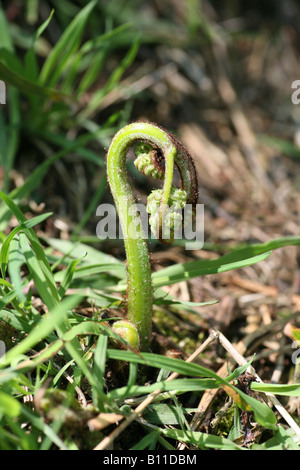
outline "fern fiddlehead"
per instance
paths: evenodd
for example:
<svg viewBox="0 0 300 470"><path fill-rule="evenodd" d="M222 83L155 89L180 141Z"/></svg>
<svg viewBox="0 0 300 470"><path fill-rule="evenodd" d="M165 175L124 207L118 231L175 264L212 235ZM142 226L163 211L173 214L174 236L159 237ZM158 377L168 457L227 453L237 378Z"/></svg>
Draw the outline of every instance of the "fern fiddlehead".
<svg viewBox="0 0 300 470"><path fill-rule="evenodd" d="M195 207L198 195L196 173L192 159L186 150L176 138L155 124L136 122L123 127L114 137L107 153L107 171L108 179L119 216L122 229L127 260L127 320L117 322L114 329L135 346L139 337L139 347L143 350L149 349L151 333L152 313L152 292L151 273L148 248L142 229L140 217L135 207L135 198L129 180L126 165L126 159L129 148L135 144L135 151L137 158L135 166L146 175L163 181L163 189L152 192L148 199L147 207L150 214L151 227L160 241L164 241L164 228L169 224L171 235L167 242L172 240L173 233L180 221L175 213L177 209L182 209L186 203ZM181 189L172 187L174 169L177 165L181 178ZM127 326L129 332L127 336L126 330Z"/></svg>

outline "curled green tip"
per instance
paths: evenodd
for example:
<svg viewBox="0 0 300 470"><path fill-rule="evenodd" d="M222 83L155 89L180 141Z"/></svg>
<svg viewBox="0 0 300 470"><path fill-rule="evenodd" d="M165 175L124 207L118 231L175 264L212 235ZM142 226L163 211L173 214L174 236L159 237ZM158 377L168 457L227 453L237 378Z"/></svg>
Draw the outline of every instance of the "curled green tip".
<svg viewBox="0 0 300 470"><path fill-rule="evenodd" d="M163 231L166 236L164 241L172 240L174 233L181 227L183 220L182 211L186 203L187 196L185 191L174 187L172 187L168 204L164 213L163 224ZM147 200L147 210L150 215L149 223L150 221L151 230L154 235L157 235L158 229L159 211L162 194L162 190L158 189L151 192Z"/></svg>
<svg viewBox="0 0 300 470"><path fill-rule="evenodd" d="M126 321L121 320L114 323L113 326L112 330L124 339L135 349L139 349L140 344L139 343L139 335L137 330L133 324L127 321Z"/></svg>
<svg viewBox="0 0 300 470"><path fill-rule="evenodd" d="M162 168L159 167L158 157L157 152L152 146L147 143L142 142L138 142L135 146L135 152L136 158L134 162L135 167L142 173L147 176L160 180L164 179L165 174Z"/></svg>

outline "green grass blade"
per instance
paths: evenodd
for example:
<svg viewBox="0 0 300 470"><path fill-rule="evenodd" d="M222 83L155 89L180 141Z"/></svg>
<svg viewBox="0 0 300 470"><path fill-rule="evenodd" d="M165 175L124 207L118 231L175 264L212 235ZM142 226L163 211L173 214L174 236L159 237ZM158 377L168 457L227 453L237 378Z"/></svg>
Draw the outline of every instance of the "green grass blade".
<svg viewBox="0 0 300 470"><path fill-rule="evenodd" d="M288 246L300 246L300 237L295 236L279 238L266 243L249 245L247 247L235 250L225 255L215 259L205 260L198 260L185 263L179 263L160 270L152 274L153 287L157 288L185 280L188 280L194 277L224 272L249 266L257 263L269 257L273 250ZM126 289L126 285L121 283L108 290L114 290L117 292L124 292Z"/></svg>
<svg viewBox="0 0 300 470"><path fill-rule="evenodd" d="M84 227L90 218L92 214L96 213L96 209L100 202L106 190L107 177L105 173L102 176L98 186L89 204L89 205L82 216L80 221L75 228L73 232L72 236L76 236Z"/></svg>
<svg viewBox="0 0 300 470"><path fill-rule="evenodd" d="M154 300L155 305L171 305L173 306L180 305L188 307L205 306L212 305L218 302L217 300L213 301L203 302L197 302L181 301L177 299L159 298Z"/></svg>
<svg viewBox="0 0 300 470"><path fill-rule="evenodd" d="M18 226L13 229L10 233L5 239L2 244L0 252L0 267L3 279L6 274L6 270L8 262L8 257L10 248L10 244L13 239L18 232L25 228L31 228L45 220L53 213L46 213L41 215L40 215L31 219L27 220Z"/></svg>
<svg viewBox="0 0 300 470"><path fill-rule="evenodd" d="M246 408L249 412L249 408L254 412L254 416L256 421L263 426L268 429L277 430L277 421L276 416L270 407L265 403L258 400L250 396L238 389L232 387L234 391L238 393L240 397L240 401L235 402L240 408L245 409L243 404L247 404Z"/></svg>
<svg viewBox="0 0 300 470"><path fill-rule="evenodd" d="M234 250L221 258L227 262L232 262L237 261L251 257L255 256L287 246L300 246L300 236L288 236L286 237L281 237L262 244L251 244L246 246L246 247Z"/></svg>
<svg viewBox="0 0 300 470"><path fill-rule="evenodd" d="M300 384L297 383L293 384L270 384L264 383L252 382L250 386L251 389L259 392L270 393L277 395L287 396L291 396L300 397Z"/></svg>
<svg viewBox="0 0 300 470"><path fill-rule="evenodd" d="M38 28L35 33L34 38L34 42L40 37L48 26L53 16L54 12L54 10L52 10L49 16Z"/></svg>
<svg viewBox="0 0 300 470"><path fill-rule="evenodd" d="M5 169L4 181L2 189L6 192L9 185L10 177L10 171L12 170L16 153L19 145L19 136L21 115L20 106L20 101L18 91L14 88L10 88L8 91L8 116L9 122L8 131L6 136L0 135L0 162ZM14 53L14 49L9 27L5 14L1 5L0 6L0 43L2 50L16 57ZM3 78L4 82L10 83L4 78ZM4 125L3 127L3 134L4 132Z"/></svg>
<svg viewBox="0 0 300 470"><path fill-rule="evenodd" d="M70 101L70 98L57 90L52 88L40 85L36 83L25 78L8 67L4 63L0 61L0 79L18 89L22 93L36 96L36 95L48 98L54 101Z"/></svg>
<svg viewBox="0 0 300 470"><path fill-rule="evenodd" d="M7 281L3 279L0 279L0 284L6 287L10 287L8 288L13 289L13 285Z"/></svg>
<svg viewBox="0 0 300 470"><path fill-rule="evenodd" d="M124 58L121 62L118 67L116 67L105 86L98 91L95 92L91 98L85 110L80 113L80 120L83 120L89 117L99 106L106 95L117 86L118 83L125 71L131 64L135 58L139 48L140 44L140 38L137 38L130 49L127 53Z"/></svg>
<svg viewBox="0 0 300 470"><path fill-rule="evenodd" d="M46 241L50 246L64 254L68 255L73 258L78 259L82 259L82 264L87 266L104 265L104 269L108 268L109 266L114 275L120 278L124 278L124 266L122 262L113 256L100 251L88 245L83 243L75 242L70 241L51 238L45 238Z"/></svg>
<svg viewBox="0 0 300 470"><path fill-rule="evenodd" d="M23 292L23 285L21 275L21 267L25 262L25 258L20 247L19 239L14 239L11 241L8 262L8 270L10 278L16 292L19 303L24 300L25 296Z"/></svg>
<svg viewBox="0 0 300 470"><path fill-rule="evenodd" d="M17 292L14 290L11 291L3 296L4 297L0 298L0 309L4 308L5 307L15 299L17 295Z"/></svg>
<svg viewBox="0 0 300 470"><path fill-rule="evenodd" d="M240 410L238 406L234 404L233 425L228 435L228 438L233 441L236 441L243 436L243 432L242 425L240 417Z"/></svg>
<svg viewBox="0 0 300 470"><path fill-rule="evenodd" d="M47 270L44 265L43 260L36 258L36 251L33 250L29 244L25 235L22 232L20 235L20 245L30 272L40 296L49 309L54 308L58 303L60 299L58 293L55 283L53 282L52 273L50 268Z"/></svg>
<svg viewBox="0 0 300 470"><path fill-rule="evenodd" d="M4 310L0 310L0 319L15 329L28 334L31 331L32 327L32 322L29 322L27 319L25 320L23 315L22 315L15 311L11 309L2 309Z"/></svg>
<svg viewBox="0 0 300 470"><path fill-rule="evenodd" d="M12 42L8 24L6 18L5 13L2 6L0 4L0 43L2 48L9 50L13 50L13 44Z"/></svg>
<svg viewBox="0 0 300 470"><path fill-rule="evenodd" d="M175 265L158 271L153 274L153 283L155 287L160 287L196 277L205 275L226 272L255 264L265 259L272 253L268 252L263 254L249 258L244 258L239 261L231 262L226 262L222 259L219 259L216 263L215 260L199 260Z"/></svg>
<svg viewBox="0 0 300 470"><path fill-rule="evenodd" d="M299 442L296 442L297 437L290 434L290 430L285 429L281 426L279 426L277 431L275 432L273 437L265 442L261 444L254 444L251 446L251 450L269 450L273 451L282 450L300 450L300 446Z"/></svg>
<svg viewBox="0 0 300 470"><path fill-rule="evenodd" d="M19 416L21 410L21 406L18 400L15 398L0 390L0 415L6 415L13 418Z"/></svg>
<svg viewBox="0 0 300 470"><path fill-rule="evenodd" d="M209 389L214 389L220 387L216 380L212 379L190 379L186 378L184 379L175 379L171 381L160 381L153 384L142 386L144 385L135 385L127 386L112 390L108 395L111 399L115 399L122 400L129 397L137 396L146 394L151 393L158 390L164 392L170 392L174 391L183 393L187 392L196 391L203 391Z"/></svg>
<svg viewBox="0 0 300 470"><path fill-rule="evenodd" d="M49 16L41 25L36 31L33 37L31 46L25 56L24 63L25 66L24 71L25 77L32 81L38 82L39 70L37 56L34 47L38 38L42 35L44 31L48 26L51 20L55 10L52 10Z"/></svg>
<svg viewBox="0 0 300 470"><path fill-rule="evenodd" d="M219 376L214 372L208 369L197 364L188 363L181 360L158 355L159 354L145 353L136 354L130 351L122 351L118 350L108 349L107 354L108 358L122 361L135 362L148 365L152 367L155 367L169 370L173 372L177 372L183 375L190 375L198 377L201 376L212 378L217 380L221 380Z"/></svg>
<svg viewBox="0 0 300 470"><path fill-rule="evenodd" d="M62 74L64 69L67 67L69 59L79 47L81 38L88 18L92 10L98 2L94 0L87 4L84 8L82 8L63 33L61 37L50 53L45 62L41 71L40 80L43 85L48 84L48 86L55 86Z"/></svg>
<svg viewBox="0 0 300 470"><path fill-rule="evenodd" d="M94 275L97 275L101 273L109 273L114 276L123 277L126 275L125 268L123 265L115 264L95 264L97 265L83 266L78 268L74 271L73 276L74 279L80 279L86 277L90 277ZM66 275L64 271L59 271L55 276L55 281L60 281Z"/></svg>
<svg viewBox="0 0 300 470"><path fill-rule="evenodd" d="M76 97L78 97L94 84L99 76L100 71L105 59L109 52L114 46L114 40L122 37L121 34L132 25L129 24L124 24L93 39L86 41L77 53L75 60L79 60L84 64L83 69L85 72L80 79L80 81L76 89Z"/></svg>
<svg viewBox="0 0 300 470"><path fill-rule="evenodd" d="M9 186L11 169L12 171L15 159L19 144L20 123L21 119L20 102L18 91L13 88L9 90L9 119L8 138L5 153L2 158L4 163L5 173L4 177L3 190L6 191Z"/></svg>
<svg viewBox="0 0 300 470"><path fill-rule="evenodd" d="M99 403L99 398L104 392L105 381L104 376L105 378L106 362L106 354L108 339L107 335L101 334L100 335L97 341L96 347L94 353L94 358L93 375L97 380L98 386L92 388L92 392L94 405L98 408L102 408L100 401Z"/></svg>
<svg viewBox="0 0 300 470"><path fill-rule="evenodd" d="M208 434L200 432L184 430L174 429L164 429L158 428L163 435L169 438L185 442L194 444L202 449L211 448L215 450L217 449L224 450L247 450L246 448L242 448L233 442L228 439L221 437Z"/></svg>
<svg viewBox="0 0 300 470"><path fill-rule="evenodd" d="M67 269L63 272L63 277L58 293L58 294L61 300L62 299L70 285L72 281L76 269L77 263L78 265L79 260L74 260L68 265Z"/></svg>
<svg viewBox="0 0 300 470"><path fill-rule="evenodd" d="M20 243L29 269L42 298L46 304L49 310L53 309L59 304L60 300L54 278L47 258L37 236L32 228L24 228L24 233L20 233ZM26 218L18 207L7 195L0 191L0 197L6 204L21 224L26 222ZM72 353L76 361L81 361L82 351L80 344L77 338L75 338L67 347L68 351ZM68 319L66 318L64 323L56 329L60 335L61 334L68 330L70 326ZM3 308L3 303L4 299L0 299L0 308ZM12 299L17 295L14 291ZM27 237L31 245L28 244Z"/></svg>
<svg viewBox="0 0 300 470"><path fill-rule="evenodd" d="M159 433L158 431L152 431L144 437L134 446L129 449L134 451L139 450L144 450L149 447L152 446L153 442L156 442L158 437Z"/></svg>
<svg viewBox="0 0 300 470"><path fill-rule="evenodd" d="M296 159L300 159L300 151L299 147L292 142L284 139L281 139L277 137L265 135L261 135L257 137L259 138L259 140L265 145L270 147L286 155Z"/></svg>
<svg viewBox="0 0 300 470"><path fill-rule="evenodd" d="M27 353L29 349L34 348L34 346L45 338L62 324L66 321L68 311L77 305L79 300L78 296L73 296L67 298L58 305L44 318L35 326L25 338L6 353L4 360L0 361L2 365L8 365L22 355Z"/></svg>
<svg viewBox="0 0 300 470"><path fill-rule="evenodd" d="M160 425L180 425L182 419L181 414L193 413L197 411L197 408L192 409L188 408L181 408L181 410L176 406L169 404L156 403L149 406L147 408L143 414L143 419L145 419L149 422L153 424Z"/></svg>
<svg viewBox="0 0 300 470"><path fill-rule="evenodd" d="M87 133L67 145L61 150L55 153L36 168L27 179L23 185L12 190L8 197L16 201L20 200L25 197L33 191L40 185L50 168L55 162L69 153L82 150L84 158L90 159L91 156L87 150L81 149L81 146L87 145L89 141L96 140L104 133L101 129L99 132L91 133ZM6 227L10 216L8 208L5 205L0 208L0 231L3 231ZM101 159L93 157L92 161L102 166ZM108 133L108 130L104 131ZM1 140L1 133L0 138Z"/></svg>
<svg viewBox="0 0 300 470"><path fill-rule="evenodd" d="M31 248L29 245L24 235L25 234L20 234L20 242L31 273L41 291L40 293L49 309L53 308L59 301L58 293L53 275L50 266L43 249L35 233L32 228L24 228L23 230L31 244ZM0 197L6 204L18 220L20 224L25 223L27 219L25 217L18 207L7 195L0 191Z"/></svg>
<svg viewBox="0 0 300 470"><path fill-rule="evenodd" d="M300 237L294 236L292 237L282 237L263 244L253 244L241 249L235 250L223 256L216 259L191 261L192 262L178 264L165 268L154 273L152 277L154 286L158 287L189 279L193 277L216 273L219 273L248 266L263 260L269 256L273 250L283 247L293 245L295 246L300 245Z"/></svg>

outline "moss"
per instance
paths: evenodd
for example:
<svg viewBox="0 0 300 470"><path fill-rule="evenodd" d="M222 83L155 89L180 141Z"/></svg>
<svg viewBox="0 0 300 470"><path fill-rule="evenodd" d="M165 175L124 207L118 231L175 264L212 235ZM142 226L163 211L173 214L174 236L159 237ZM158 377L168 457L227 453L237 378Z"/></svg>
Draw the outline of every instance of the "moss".
<svg viewBox="0 0 300 470"><path fill-rule="evenodd" d="M223 437L227 437L233 425L234 411L234 405L232 404L229 408L220 418L217 422L216 426L215 427L215 434L218 436ZM221 411L219 408L217 413Z"/></svg>
<svg viewBox="0 0 300 470"><path fill-rule="evenodd" d="M183 342L184 344L183 350L186 354L190 354L195 351L199 344L199 337L195 335L194 338L191 334L191 330L185 329L182 325L183 322L179 325L176 317L170 313L163 311L159 309L154 309L153 320L155 324L162 334L176 344L180 349Z"/></svg>
<svg viewBox="0 0 300 470"><path fill-rule="evenodd" d="M4 342L5 344L6 350L9 350L14 344L14 339L18 333L16 330L6 323L0 320L0 340Z"/></svg>
<svg viewBox="0 0 300 470"><path fill-rule="evenodd" d="M78 401L69 393L67 391L56 389L50 389L46 391L39 404L39 408L47 421L62 421L63 425L74 429L82 426L86 424L87 420L93 416L93 410L86 408L82 408Z"/></svg>

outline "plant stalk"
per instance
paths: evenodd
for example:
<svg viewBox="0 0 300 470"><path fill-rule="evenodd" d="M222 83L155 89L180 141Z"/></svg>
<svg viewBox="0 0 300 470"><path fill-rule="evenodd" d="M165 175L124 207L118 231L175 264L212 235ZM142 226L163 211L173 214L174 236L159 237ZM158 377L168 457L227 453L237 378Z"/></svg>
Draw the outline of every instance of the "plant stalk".
<svg viewBox="0 0 300 470"><path fill-rule="evenodd" d="M126 164L127 152L132 145L139 141L143 141L158 149L162 152L165 163L165 177L159 209L159 227L158 232L162 234L162 227L164 211L167 207L171 192L174 168L174 161L180 170L183 188L187 190L189 201L195 202L197 195L195 188L195 172L193 164L188 154L173 136L154 124L140 122L136 122L126 126L116 133L112 141L107 154L107 171L108 179L119 217L123 235L127 261L127 318L137 330L140 340L140 349L148 350L150 345L152 316L152 291L151 272L148 248L142 228L141 220L135 206L136 202L129 180Z"/></svg>

